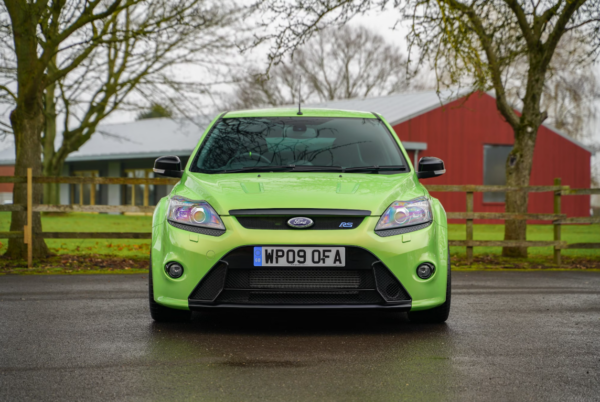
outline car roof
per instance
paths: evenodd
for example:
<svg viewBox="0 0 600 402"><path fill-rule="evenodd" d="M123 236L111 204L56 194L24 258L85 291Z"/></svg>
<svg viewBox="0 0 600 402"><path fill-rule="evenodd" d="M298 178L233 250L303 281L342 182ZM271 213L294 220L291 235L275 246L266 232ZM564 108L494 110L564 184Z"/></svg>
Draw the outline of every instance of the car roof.
<svg viewBox="0 0 600 402"><path fill-rule="evenodd" d="M258 109L246 110L227 112L223 118L257 117L330 117L363 118L368 118L373 119L378 118L372 112L341 110L318 108L302 108L302 115L298 116L298 108L271 108L267 109Z"/></svg>

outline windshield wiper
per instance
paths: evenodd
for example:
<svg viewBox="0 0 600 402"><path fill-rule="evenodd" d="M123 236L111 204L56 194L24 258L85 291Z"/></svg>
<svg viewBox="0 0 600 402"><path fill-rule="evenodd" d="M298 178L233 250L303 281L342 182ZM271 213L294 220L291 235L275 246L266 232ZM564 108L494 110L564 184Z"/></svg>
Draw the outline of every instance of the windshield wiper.
<svg viewBox="0 0 600 402"><path fill-rule="evenodd" d="M246 167L238 169L232 169L228 170L216 171L213 173L234 173L241 172L264 171L281 171L292 170L296 165L278 165L276 166L260 166Z"/></svg>
<svg viewBox="0 0 600 402"><path fill-rule="evenodd" d="M340 166L329 166L309 165L296 165L293 170L296 171L342 171L344 168Z"/></svg>
<svg viewBox="0 0 600 402"><path fill-rule="evenodd" d="M305 165L295 165L264 166L246 167L244 168L220 171L220 173L233 173L240 172L263 171L341 171L344 169L340 166L327 166Z"/></svg>
<svg viewBox="0 0 600 402"><path fill-rule="evenodd" d="M245 172L268 171L306 171L308 172L313 171L317 172L318 171L352 172L369 171L398 171L396 170L405 171L408 169L404 166L393 166L395 165L379 166L375 165L371 166L349 167L345 168L340 166L328 166L306 165L295 165L260 166L244 167L244 168L215 171L210 171L210 173L234 173Z"/></svg>
<svg viewBox="0 0 600 402"><path fill-rule="evenodd" d="M398 165L384 165L382 166L375 165L371 166L365 166L345 168L343 170L344 172L361 171L373 171L390 170L394 171L397 170L404 171L408 169L404 166Z"/></svg>

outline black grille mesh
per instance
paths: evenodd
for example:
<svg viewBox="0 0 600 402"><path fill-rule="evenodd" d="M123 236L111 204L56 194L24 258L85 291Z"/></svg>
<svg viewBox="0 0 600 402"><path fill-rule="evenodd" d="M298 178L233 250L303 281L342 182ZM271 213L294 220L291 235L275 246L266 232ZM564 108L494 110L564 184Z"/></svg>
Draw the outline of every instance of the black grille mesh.
<svg viewBox="0 0 600 402"><path fill-rule="evenodd" d="M406 300L410 299L399 282L384 265L378 262L379 263L374 264L374 270L378 288L384 298L388 301L397 301Z"/></svg>
<svg viewBox="0 0 600 402"><path fill-rule="evenodd" d="M226 230L221 230L206 228L183 224L175 222L168 220L170 225L180 229L200 234L213 236L218 237L224 234Z"/></svg>
<svg viewBox="0 0 600 402"><path fill-rule="evenodd" d="M293 228L287 225L287 221L296 216L237 216L236 218L243 227L249 229L276 230L350 230L359 226L365 217L351 217L335 216L331 217L323 216L306 216L313 220L314 225L305 229L301 229Z"/></svg>
<svg viewBox="0 0 600 402"><path fill-rule="evenodd" d="M211 270L202 280L191 297L192 299L203 300L207 300L211 301L215 299L223 288L225 276L227 272L227 264L223 263L219 263L216 267Z"/></svg>
<svg viewBox="0 0 600 402"><path fill-rule="evenodd" d="M229 270L224 288L251 289L375 289L375 283L371 270L314 269L299 268L291 267L287 269L239 269Z"/></svg>
<svg viewBox="0 0 600 402"><path fill-rule="evenodd" d="M381 237L387 237L397 235L410 233L419 230L429 227L434 221L429 222L412 226L395 229L391 229L375 231L376 234Z"/></svg>

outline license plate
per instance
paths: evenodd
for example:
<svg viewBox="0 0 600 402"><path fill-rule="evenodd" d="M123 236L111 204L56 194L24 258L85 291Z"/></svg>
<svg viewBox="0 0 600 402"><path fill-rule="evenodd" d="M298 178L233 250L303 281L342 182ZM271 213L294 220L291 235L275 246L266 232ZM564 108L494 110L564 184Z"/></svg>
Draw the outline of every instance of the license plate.
<svg viewBox="0 0 600 402"><path fill-rule="evenodd" d="M334 266L345 267L345 247L254 247L254 266Z"/></svg>

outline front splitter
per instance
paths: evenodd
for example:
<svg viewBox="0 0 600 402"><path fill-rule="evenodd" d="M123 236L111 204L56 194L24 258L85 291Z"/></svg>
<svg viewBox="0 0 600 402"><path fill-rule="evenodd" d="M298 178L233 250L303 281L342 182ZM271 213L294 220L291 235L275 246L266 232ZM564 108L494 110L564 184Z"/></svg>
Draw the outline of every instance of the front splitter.
<svg viewBox="0 0 600 402"><path fill-rule="evenodd" d="M412 304L412 300L403 301L391 304L374 304L352 305L347 304L343 305L308 305L272 304L267 305L255 304L232 304L226 303L214 304L192 300L189 300L189 306L190 310L195 311L222 309L258 309L262 310L271 309L313 310L363 310L367 309L392 310L399 312L405 312L410 311Z"/></svg>

